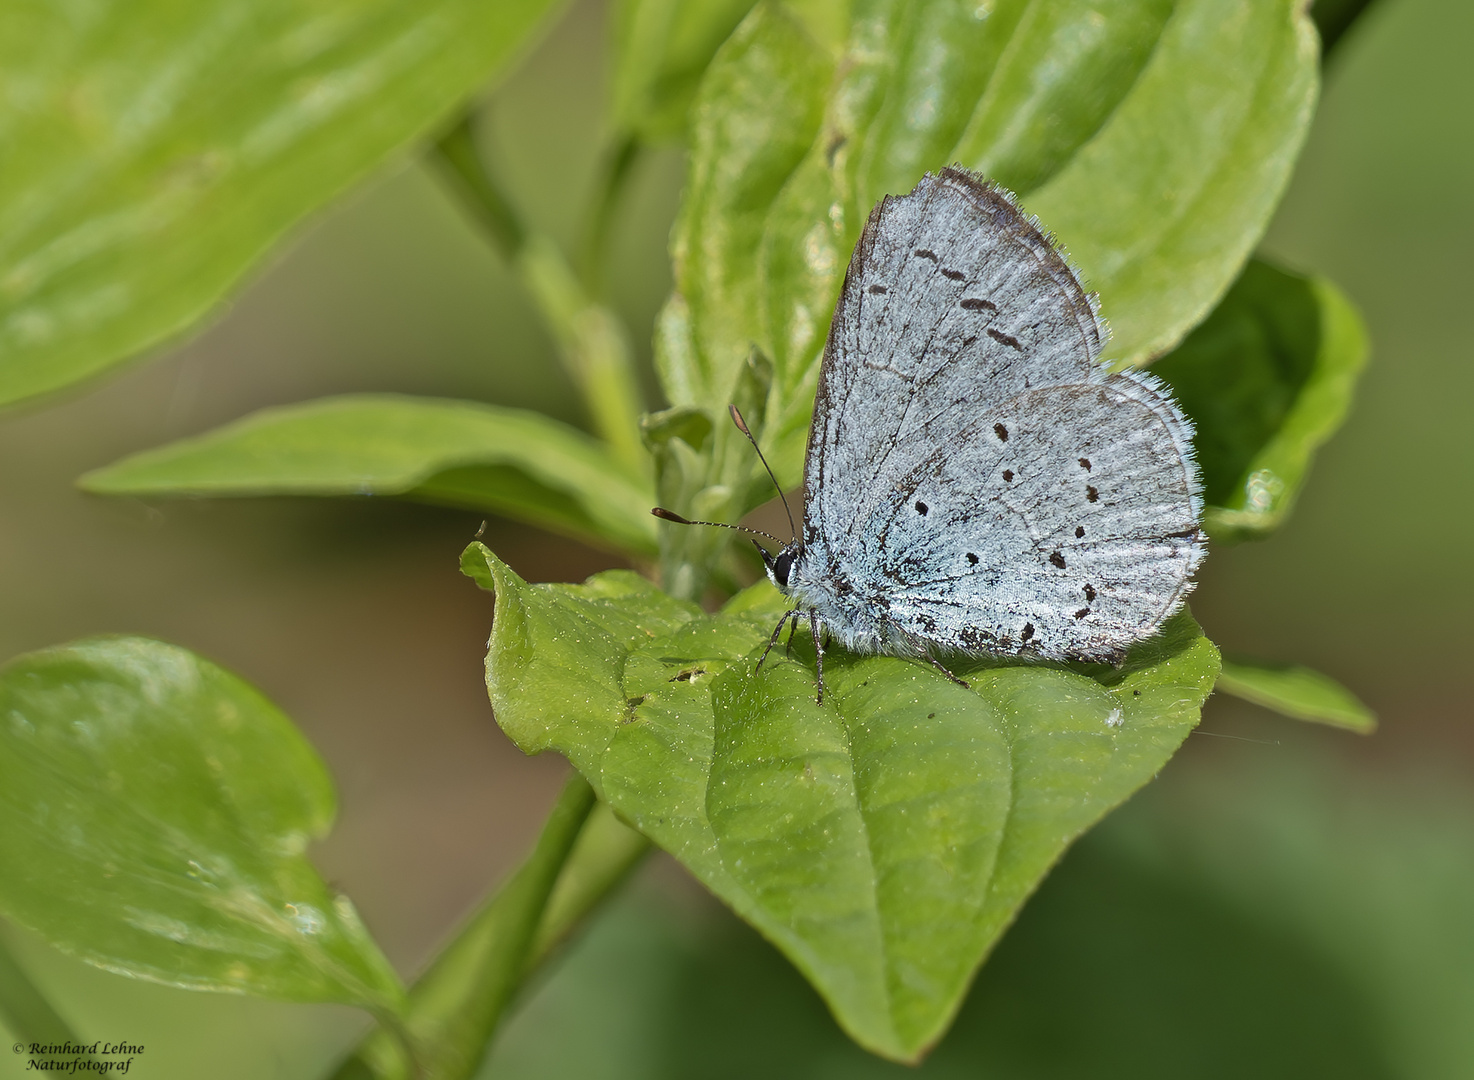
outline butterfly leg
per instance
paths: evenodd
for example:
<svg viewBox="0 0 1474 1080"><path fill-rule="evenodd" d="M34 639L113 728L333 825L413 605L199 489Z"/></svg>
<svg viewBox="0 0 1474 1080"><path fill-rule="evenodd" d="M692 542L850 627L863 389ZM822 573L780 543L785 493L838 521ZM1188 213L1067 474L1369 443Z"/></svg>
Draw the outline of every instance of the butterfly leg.
<svg viewBox="0 0 1474 1080"><path fill-rule="evenodd" d="M952 682L966 689L970 689L969 684L954 674L946 667L942 664L929 652L924 652L923 655L925 660L934 668L945 676Z"/></svg>
<svg viewBox="0 0 1474 1080"><path fill-rule="evenodd" d="M754 675L761 669L762 665L775 645L785 625L791 620L794 630L803 615L803 611L797 609L786 612L775 627L765 648L754 669Z"/></svg>
<svg viewBox="0 0 1474 1080"><path fill-rule="evenodd" d="M809 613L810 624L816 652L816 677L817 685L816 704L822 705L824 694L823 667L823 659L822 622L815 609L810 608Z"/></svg>
<svg viewBox="0 0 1474 1080"><path fill-rule="evenodd" d="M789 634L785 647L785 655L791 655L792 644L801 616L795 617L790 624Z"/></svg>

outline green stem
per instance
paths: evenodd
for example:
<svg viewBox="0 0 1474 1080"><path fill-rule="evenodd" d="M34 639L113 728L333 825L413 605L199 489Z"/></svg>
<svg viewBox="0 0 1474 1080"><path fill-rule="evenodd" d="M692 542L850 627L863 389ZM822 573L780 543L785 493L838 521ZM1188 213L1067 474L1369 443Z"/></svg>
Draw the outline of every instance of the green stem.
<svg viewBox="0 0 1474 1080"><path fill-rule="evenodd" d="M635 472L645 472L649 462L639 438L638 421L644 410L627 335L619 317L592 297L553 240L527 229L479 155L468 115L435 145L433 159L500 252L511 263L534 300L558 348L559 358L580 392L596 432L619 460Z"/></svg>
<svg viewBox="0 0 1474 1080"><path fill-rule="evenodd" d="M1363 15L1374 0L1314 0L1310 14L1318 29L1322 44L1322 63L1326 60L1358 19Z"/></svg>
<svg viewBox="0 0 1474 1080"><path fill-rule="evenodd" d="M507 1007L533 964L551 946L543 927L555 889L595 804L593 789L576 773L565 786L530 856L438 957L410 991L408 1008L402 1022L403 1040L382 1029L371 1035L334 1075L335 1080L372 1077L381 1080L423 1076L443 1080L459 1080L474 1074ZM402 1041L408 1041L412 1051L407 1058Z"/></svg>
<svg viewBox="0 0 1474 1080"><path fill-rule="evenodd" d="M537 303L569 373L581 391L595 429L618 459L637 473L648 469L648 458L639 437L639 417L643 410L634 373L628 338L620 319L608 308L591 300L559 249L549 238L533 235L523 245L516 263L520 276Z"/></svg>
<svg viewBox="0 0 1474 1080"><path fill-rule="evenodd" d="M582 266L584 286L597 294L606 254L610 228L618 205L628 179L639 156L642 144L630 134L624 134L615 141L602 162L599 181L584 235Z"/></svg>
<svg viewBox="0 0 1474 1080"><path fill-rule="evenodd" d="M33 1043L46 1044L72 1043L80 1045L80 1040L30 980L4 943L0 941L0 1021L17 1042L28 1046Z"/></svg>
<svg viewBox="0 0 1474 1080"><path fill-rule="evenodd" d="M510 262L515 259L526 239L526 231L508 199L484 167L476 143L473 125L473 113L467 111L435 145L436 159L453 179L455 189L502 256Z"/></svg>

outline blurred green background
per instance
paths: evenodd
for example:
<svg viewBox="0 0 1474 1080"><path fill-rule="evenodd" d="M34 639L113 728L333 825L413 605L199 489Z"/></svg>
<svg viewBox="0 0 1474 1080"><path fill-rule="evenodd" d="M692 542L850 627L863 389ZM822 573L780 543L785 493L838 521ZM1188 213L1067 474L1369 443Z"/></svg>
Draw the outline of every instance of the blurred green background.
<svg viewBox="0 0 1474 1080"><path fill-rule="evenodd" d="M1474 8L1460 0L1380 0L1334 56L1312 138L1263 251L1288 266L1327 273L1362 307L1374 340L1374 358L1348 426L1322 454L1291 523L1269 543L1213 551L1192 606L1209 634L1231 653L1312 664L1353 687L1382 717L1370 740L1289 722L1220 697L1164 776L1068 855L988 964L958 1023L921 1075L1022 1077L1203 1076L1471 1077L1474 1067L1474 728L1465 676L1470 650L1474 368L1467 324L1474 225ZM405 162L316 222L195 338L82 393L0 419L0 656L99 632L144 633L191 647L253 681L292 714L326 758L340 785L341 822L314 859L353 899L392 960L409 976L528 845L563 776L561 761L522 758L494 728L480 678L491 603L457 572L456 557L481 520L465 513L370 500L129 503L82 497L70 485L85 470L262 407L343 391L394 390L530 406L578 422L578 406L518 285L423 166ZM866 1077L904 1074L849 1047L801 980L667 861L659 858L540 982L498 1046L489 1070L507 1077ZM147 1077L316 1077L367 1025L353 1011L189 994L103 975L9 930L7 938L79 1033L146 1044L134 1072ZM591 0L575 5L487 107L483 135L496 167L528 215L567 241L596 164L604 73L604 9ZM648 353L646 328L670 285L665 240L683 173L678 153L645 157L622 204L607 271L612 296ZM613 563L603 552L493 520L487 542L530 580L576 580ZM21 1076L21 1059L5 1055L0 1077Z"/></svg>

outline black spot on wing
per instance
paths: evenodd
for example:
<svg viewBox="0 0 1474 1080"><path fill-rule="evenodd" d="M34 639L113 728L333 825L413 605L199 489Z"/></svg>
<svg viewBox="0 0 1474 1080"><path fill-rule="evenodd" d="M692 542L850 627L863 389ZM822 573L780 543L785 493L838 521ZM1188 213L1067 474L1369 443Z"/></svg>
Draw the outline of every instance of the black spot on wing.
<svg viewBox="0 0 1474 1080"><path fill-rule="evenodd" d="M925 502L918 500L914 505L917 513L923 516L927 515L929 508Z"/></svg>
<svg viewBox="0 0 1474 1080"><path fill-rule="evenodd" d="M1078 620L1082 619L1091 613L1091 609L1087 607L1074 612L1074 618Z"/></svg>
<svg viewBox="0 0 1474 1080"><path fill-rule="evenodd" d="M1050 554L1049 561L1055 566L1060 569L1066 569L1066 562L1061 552L1057 550Z"/></svg>
<svg viewBox="0 0 1474 1080"><path fill-rule="evenodd" d="M985 299L968 297L961 300L959 306L965 310L978 311L988 311L996 313L998 309L995 304Z"/></svg>
<svg viewBox="0 0 1474 1080"><path fill-rule="evenodd" d="M1088 471L1092 468L1091 462L1088 458L1082 457L1078 459L1081 466Z"/></svg>
<svg viewBox="0 0 1474 1080"><path fill-rule="evenodd" d="M934 263L940 261L933 250L922 248L917 248L913 254L917 257L931 259Z"/></svg>
<svg viewBox="0 0 1474 1080"><path fill-rule="evenodd" d="M1008 430L1004 424L996 422L993 429L1000 440L1006 442L1009 436Z"/></svg>
<svg viewBox="0 0 1474 1080"><path fill-rule="evenodd" d="M1087 582L1083 590L1086 597L1087 601L1092 603L1096 600L1097 593L1093 586Z"/></svg>
<svg viewBox="0 0 1474 1080"><path fill-rule="evenodd" d="M1086 491L1087 493L1087 500L1092 503L1099 502L1099 497L1098 490L1093 486L1087 485Z"/></svg>
<svg viewBox="0 0 1474 1080"><path fill-rule="evenodd" d="M1023 352L1020 342L1014 337L989 327L986 331L987 334L1002 344L1013 348L1018 351Z"/></svg>
<svg viewBox="0 0 1474 1080"><path fill-rule="evenodd" d="M978 556L974 552L969 552L965 554L970 565L977 565L980 561Z"/></svg>
<svg viewBox="0 0 1474 1080"><path fill-rule="evenodd" d="M942 268L940 273L952 280L960 281L965 279L965 273L949 268Z"/></svg>
<svg viewBox="0 0 1474 1080"><path fill-rule="evenodd" d="M1023 628L1021 638L1025 643L1033 637L1035 630L1032 623L1026 623Z"/></svg>
<svg viewBox="0 0 1474 1080"><path fill-rule="evenodd" d="M1012 470L1005 469L1002 473L1002 476L1005 482L1011 482L1014 476Z"/></svg>
<svg viewBox="0 0 1474 1080"><path fill-rule="evenodd" d="M873 284L868 287L868 292L872 294L882 295L887 293L888 289L885 285L879 284Z"/></svg>
<svg viewBox="0 0 1474 1080"><path fill-rule="evenodd" d="M1076 538L1083 538L1085 534L1084 526L1077 526L1075 530L1075 534Z"/></svg>

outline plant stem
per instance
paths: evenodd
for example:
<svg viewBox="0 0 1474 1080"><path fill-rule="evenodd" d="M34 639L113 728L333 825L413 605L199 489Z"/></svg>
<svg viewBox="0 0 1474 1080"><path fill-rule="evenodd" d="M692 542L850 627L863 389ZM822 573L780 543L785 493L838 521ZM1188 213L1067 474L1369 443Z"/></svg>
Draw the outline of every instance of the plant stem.
<svg viewBox="0 0 1474 1080"><path fill-rule="evenodd" d="M1374 0L1314 0L1310 14L1320 34L1322 45L1322 62L1323 64L1353 25L1365 12Z"/></svg>
<svg viewBox="0 0 1474 1080"><path fill-rule="evenodd" d="M510 262L514 261L526 238L526 231L508 199L484 167L476 144L472 112L463 114L450 130L435 144L435 151L441 164L454 177L457 192L503 257Z"/></svg>
<svg viewBox="0 0 1474 1080"><path fill-rule="evenodd" d="M583 284L591 292L598 292L613 214L640 153L641 142L627 132L618 138L606 153L601 165L599 182L584 232L581 263Z"/></svg>
<svg viewBox="0 0 1474 1080"><path fill-rule="evenodd" d="M371 1077L386 1080L420 1075L441 1080L458 1080L473 1075L507 1006L524 979L532 962L546 954L552 942L543 928L551 897L596 802L591 786L576 772L568 781L547 820L532 854L469 922L411 989L403 1027L413 1060L408 1059L399 1040L380 1028L333 1075L336 1080ZM619 878L600 877L608 890ZM586 912L595 897L578 909Z"/></svg>
<svg viewBox="0 0 1474 1080"><path fill-rule="evenodd" d="M68 1042L79 1044L80 1040L35 986L4 944L0 941L0 1020L18 1043L58 1044Z"/></svg>
<svg viewBox="0 0 1474 1080"><path fill-rule="evenodd" d="M536 304L558 348L559 357L580 392L594 428L620 462L639 474L648 470L648 459L639 438L638 423L643 408L626 331L617 315L591 296L553 240L526 228L478 153L470 115L465 115L435 146L432 158L501 254L514 268Z"/></svg>
<svg viewBox="0 0 1474 1080"><path fill-rule="evenodd" d="M525 285L533 296L556 343L567 370L580 389L595 429L619 460L640 474L648 469L648 456L640 441L638 423L643 408L639 398L627 336L620 319L604 305L591 301L557 246L548 237L533 235L523 244L515 264Z"/></svg>

